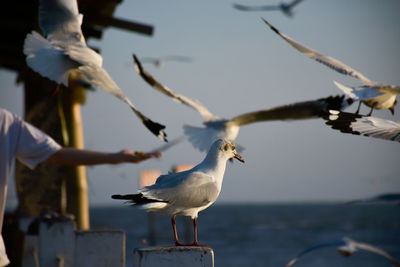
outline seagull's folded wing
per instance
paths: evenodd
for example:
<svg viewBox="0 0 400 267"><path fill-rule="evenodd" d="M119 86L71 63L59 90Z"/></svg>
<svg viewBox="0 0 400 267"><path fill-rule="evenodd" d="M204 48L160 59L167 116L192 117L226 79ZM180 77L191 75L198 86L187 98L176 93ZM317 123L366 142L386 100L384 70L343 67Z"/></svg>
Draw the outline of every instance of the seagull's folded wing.
<svg viewBox="0 0 400 267"><path fill-rule="evenodd" d="M162 200L168 202L169 204L181 207L188 207L192 208L197 207L201 207L215 201L218 197L219 191L212 177L204 173L191 170L182 172L169 174L160 176L155 184L141 189L140 192L146 197Z"/></svg>

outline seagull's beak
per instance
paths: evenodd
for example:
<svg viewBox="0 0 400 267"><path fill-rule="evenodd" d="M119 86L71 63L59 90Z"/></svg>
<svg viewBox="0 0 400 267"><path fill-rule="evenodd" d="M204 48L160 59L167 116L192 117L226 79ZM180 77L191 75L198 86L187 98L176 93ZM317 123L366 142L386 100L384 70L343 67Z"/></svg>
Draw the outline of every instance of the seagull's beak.
<svg viewBox="0 0 400 267"><path fill-rule="evenodd" d="M241 162L244 163L245 162L243 158L235 151L233 151L234 155L234 159L235 158Z"/></svg>

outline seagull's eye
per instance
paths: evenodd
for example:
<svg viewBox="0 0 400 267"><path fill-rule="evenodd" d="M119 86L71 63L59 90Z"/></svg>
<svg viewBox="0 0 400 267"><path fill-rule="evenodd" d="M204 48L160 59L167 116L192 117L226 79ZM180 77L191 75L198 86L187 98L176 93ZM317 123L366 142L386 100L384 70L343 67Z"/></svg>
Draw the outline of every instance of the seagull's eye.
<svg viewBox="0 0 400 267"><path fill-rule="evenodd" d="M77 39L75 40L80 41L82 37L80 33L75 32L73 33L72 34L72 38Z"/></svg>
<svg viewBox="0 0 400 267"><path fill-rule="evenodd" d="M225 144L224 146L224 150L227 151L228 151L229 147L228 144Z"/></svg>

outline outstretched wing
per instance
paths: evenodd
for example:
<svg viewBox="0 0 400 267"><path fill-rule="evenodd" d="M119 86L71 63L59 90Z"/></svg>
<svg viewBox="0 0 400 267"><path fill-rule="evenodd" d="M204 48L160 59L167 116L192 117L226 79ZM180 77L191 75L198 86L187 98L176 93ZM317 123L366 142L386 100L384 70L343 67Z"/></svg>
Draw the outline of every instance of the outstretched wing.
<svg viewBox="0 0 400 267"><path fill-rule="evenodd" d="M63 41L67 45L72 43L76 44L80 43L86 45L81 29L81 27L83 16L79 14L77 2L76 0L40 0L39 9L39 25L44 35L50 40Z"/></svg>
<svg viewBox="0 0 400 267"><path fill-rule="evenodd" d="M302 251L294 258L289 261L286 265L286 267L288 267L292 266L302 257L312 251L328 247L345 245L345 242L342 240L338 240L330 242L317 244L309 247Z"/></svg>
<svg viewBox="0 0 400 267"><path fill-rule="evenodd" d="M144 70L140 62L137 57L133 55L135 67L138 72L143 79L151 86L155 89L168 96L172 98L178 102L186 105L198 111L203 118L204 121L214 120L216 117L202 104L198 101L184 96L176 93L167 87L158 82L154 77Z"/></svg>
<svg viewBox="0 0 400 267"><path fill-rule="evenodd" d="M265 11L278 10L281 8L277 5L272 5L254 6L250 6L238 4L233 4L233 7L239 10L244 11Z"/></svg>
<svg viewBox="0 0 400 267"><path fill-rule="evenodd" d="M345 99L344 95L340 96L331 96L315 100L294 103L292 104L284 105L269 109L252 112L240 115L233 118L227 122L227 125L231 124L232 125L242 126L248 124L257 122L277 120L298 120L315 118L323 116L328 110L332 109L336 109L340 110L350 105L353 101L349 99Z"/></svg>
<svg viewBox="0 0 400 267"><path fill-rule="evenodd" d="M395 266L400 266L400 262L390 255L390 254L383 250L379 248L369 244L356 241L352 240L348 238L344 238L344 241L349 244L352 245L358 249L360 249L368 251L379 255L384 257L388 260Z"/></svg>
<svg viewBox="0 0 400 267"><path fill-rule="evenodd" d="M333 110L330 110L323 118L327 120L326 124L331 126L333 130L334 129L339 130L344 133L348 133L356 135L362 135L377 138L400 142L400 123L389 120L368 116L363 116L361 115Z"/></svg>
<svg viewBox="0 0 400 267"><path fill-rule="evenodd" d="M293 40L287 36L282 33L267 21L264 19L262 20L277 34L292 46L296 49L310 58L315 60L323 64L340 73L351 76L360 80L363 84L367 85L371 85L376 84L370 80L361 73L348 66L342 62L336 59L329 56L324 55Z"/></svg>
<svg viewBox="0 0 400 267"><path fill-rule="evenodd" d="M80 66L79 70L85 80L89 83L115 96L123 101L130 106L130 107L148 129L160 139L166 141L166 133L162 130L166 127L158 123L152 121L138 110L128 98L124 95L122 91L109 75L103 68L95 66Z"/></svg>

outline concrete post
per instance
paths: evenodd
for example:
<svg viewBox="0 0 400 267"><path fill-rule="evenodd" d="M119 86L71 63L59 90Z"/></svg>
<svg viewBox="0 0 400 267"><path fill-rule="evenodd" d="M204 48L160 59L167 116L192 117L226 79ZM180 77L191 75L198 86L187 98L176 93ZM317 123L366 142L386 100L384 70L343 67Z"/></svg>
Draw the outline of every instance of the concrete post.
<svg viewBox="0 0 400 267"><path fill-rule="evenodd" d="M69 221L60 221L46 222L40 223L39 228L39 261L41 267L53 267L57 266L62 267L74 267L74 257L75 235L75 229L74 224L72 220Z"/></svg>
<svg viewBox="0 0 400 267"><path fill-rule="evenodd" d="M165 247L159 246L155 247L136 248L134 251L133 267L161 267L165 266L184 267L188 266L193 267L214 267L214 254L212 249L208 247L192 247L186 246L182 247L168 246Z"/></svg>
<svg viewBox="0 0 400 267"><path fill-rule="evenodd" d="M126 263L125 261L126 255L125 253L126 249L125 233L120 230L102 230L96 231L76 231L75 256L75 266L112 267L120 266L121 267L125 267Z"/></svg>

